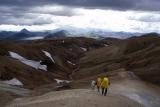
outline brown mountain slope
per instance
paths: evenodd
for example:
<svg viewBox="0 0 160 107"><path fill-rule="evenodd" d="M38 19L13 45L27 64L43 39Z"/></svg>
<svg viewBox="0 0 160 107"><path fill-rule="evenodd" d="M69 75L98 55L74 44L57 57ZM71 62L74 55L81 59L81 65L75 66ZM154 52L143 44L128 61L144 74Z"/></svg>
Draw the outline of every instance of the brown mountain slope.
<svg viewBox="0 0 160 107"><path fill-rule="evenodd" d="M139 37L134 37L124 40L108 39L102 40L109 44L109 46L101 48L102 49L96 49L85 53L85 56L81 58L79 63L80 63L79 71L75 72L73 77L76 79L81 79L90 77L92 75L96 75L105 73L105 75L109 75L110 73L109 72L117 69L124 68L127 70L133 71L137 75L142 79L156 84L160 84L160 79L159 81L160 73L160 37L156 35L148 34L150 35L146 35Z"/></svg>
<svg viewBox="0 0 160 107"><path fill-rule="evenodd" d="M159 75L160 77L160 55L159 57L160 49L160 37L154 34L145 35L140 37L134 37L127 39L123 40L115 39L110 38L102 40L98 40L87 38L71 38L48 40L42 40L36 41L15 43L11 43L1 42L0 45L0 71L1 77L0 75L1 80L8 80L13 78L17 78L23 83L25 88L35 88L45 84L55 83L54 78L64 79L68 79L68 80L72 79L77 80L86 78L101 74L108 75L113 75L109 72L119 69L126 69L134 72L143 79L156 84L160 84ZM42 63L47 65L49 71L46 72L42 70L38 70L24 64L17 60L10 57L8 51L13 51L28 59L38 61L42 60ZM48 51L52 56L56 63L54 63L41 51L43 50ZM108 43L108 46L103 45ZM73 64L67 62L69 61Z"/></svg>
<svg viewBox="0 0 160 107"><path fill-rule="evenodd" d="M143 36L138 38L134 38L127 40L127 46L124 55L125 55L124 59L125 67L130 70L135 71L135 73L143 79L153 83L158 84L160 85L160 80L158 79L160 76L160 37L158 36L151 35L149 36Z"/></svg>
<svg viewBox="0 0 160 107"><path fill-rule="evenodd" d="M97 48L103 47L103 44L99 41L94 39L84 38L64 38L66 39L48 40L24 42L17 42L19 43L14 42L10 43L11 42L1 42L0 45L0 79L3 80L9 80L13 78L17 78L19 80L23 83L25 88L33 88L38 87L41 85L53 83L55 82L54 78L65 79L70 79L70 74L71 74L73 70L77 68L77 61L78 61L80 57L82 57L87 50L91 50ZM18 60L15 59L10 57L9 52L10 51L15 52L26 58L30 60L40 61L41 60L43 64L47 65L47 72L46 72L42 70L38 70L34 68L24 64ZM55 61L55 63L54 63L41 51L43 50L49 52ZM68 63L71 62L73 63Z"/></svg>

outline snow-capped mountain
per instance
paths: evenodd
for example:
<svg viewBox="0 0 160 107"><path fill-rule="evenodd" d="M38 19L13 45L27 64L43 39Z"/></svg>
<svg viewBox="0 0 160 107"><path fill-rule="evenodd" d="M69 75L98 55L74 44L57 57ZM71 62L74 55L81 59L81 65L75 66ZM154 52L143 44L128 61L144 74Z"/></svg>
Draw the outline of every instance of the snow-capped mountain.
<svg viewBox="0 0 160 107"><path fill-rule="evenodd" d="M141 33L137 33L125 32L114 32L98 29L86 28L88 29L82 28L77 28L69 27L65 27L63 28L59 28L51 31L47 31L49 32L49 36L47 36L47 38L60 37L86 37L100 39L107 37L121 38L122 39L129 38L129 37L142 35Z"/></svg>
<svg viewBox="0 0 160 107"><path fill-rule="evenodd" d="M141 33L137 33L123 32L113 32L99 29L85 28L81 28L67 27L63 27L65 28L60 28L48 31L37 32L33 32L29 31L26 29L22 29L22 30L18 32L14 32L4 31L0 32L0 40L28 40L45 39L43 38L47 39L56 38L73 37L86 37L91 38L102 39L108 37L120 38L122 39L129 38L129 37L142 35Z"/></svg>

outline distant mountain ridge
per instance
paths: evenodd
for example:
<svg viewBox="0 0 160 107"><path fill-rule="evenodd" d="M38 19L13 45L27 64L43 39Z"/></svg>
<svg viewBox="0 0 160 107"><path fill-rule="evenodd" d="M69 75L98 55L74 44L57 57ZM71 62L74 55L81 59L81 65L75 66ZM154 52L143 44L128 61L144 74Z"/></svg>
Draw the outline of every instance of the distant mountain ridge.
<svg viewBox="0 0 160 107"><path fill-rule="evenodd" d="M50 33L44 37L46 38L44 39L47 39L54 38L54 39L67 37L68 33L67 35L68 32L64 30L60 30L62 31L58 31L54 33Z"/></svg>
<svg viewBox="0 0 160 107"><path fill-rule="evenodd" d="M44 39L53 39L69 37L85 37L99 39L103 39L107 37L109 37L123 39L129 38L133 36L138 36L142 35L142 33L138 33L124 32L114 32L102 30L96 29L91 29L77 28L69 27L71 28L67 27L69 28L60 28L53 30L46 31L40 32L33 32L26 29L25 28L18 32L6 31L1 31L0 34L0 40L27 40Z"/></svg>
<svg viewBox="0 0 160 107"><path fill-rule="evenodd" d="M26 39L27 41L28 38L32 38L40 36L43 36L44 34L44 32L31 32L26 29L22 29L21 31L17 32L8 31L4 31L0 32L0 40L6 40L10 41L14 40L12 41L17 40L25 40Z"/></svg>
<svg viewBox="0 0 160 107"><path fill-rule="evenodd" d="M23 33L30 34L31 32L24 28L25 29L23 29L19 32Z"/></svg>

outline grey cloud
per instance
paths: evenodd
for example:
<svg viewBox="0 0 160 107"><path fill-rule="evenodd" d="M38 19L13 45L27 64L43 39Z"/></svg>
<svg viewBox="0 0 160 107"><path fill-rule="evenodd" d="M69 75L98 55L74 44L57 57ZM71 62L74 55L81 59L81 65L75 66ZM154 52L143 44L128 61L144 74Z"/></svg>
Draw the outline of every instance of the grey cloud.
<svg viewBox="0 0 160 107"><path fill-rule="evenodd" d="M143 17L139 18L140 21L147 22L160 22L160 16L155 17L157 16L145 16L147 17Z"/></svg>
<svg viewBox="0 0 160 107"><path fill-rule="evenodd" d="M46 6L45 5L45 9L42 7L37 7L39 8L35 7L36 8L32 7L34 8L28 10L28 12L38 14L47 14L59 16L70 16L79 15L75 12L73 7L69 7L71 8L64 6L62 6L62 9L58 10L60 9L53 9L55 10L49 9L50 10L46 10L45 11L46 7L54 7L54 4L53 6L50 5Z"/></svg>
<svg viewBox="0 0 160 107"><path fill-rule="evenodd" d="M0 20L0 24L6 24L21 25L39 25L52 23L52 20L50 18L36 17L40 14L36 15L38 14L23 13L23 10L22 13L3 13L3 15L1 15ZM0 13L2 13L1 10Z"/></svg>
<svg viewBox="0 0 160 107"><path fill-rule="evenodd" d="M30 7L25 7L19 6L21 7L12 6L6 7L8 6L0 6L0 24L6 24L23 25L39 25L52 23L52 20L48 18L49 19L44 18L40 18L38 17L42 14L59 16L69 16L67 17L72 16L77 14L71 9L67 8L67 7L61 10L49 11L43 11L40 9L36 9L36 11L32 10L32 9L36 8L32 6Z"/></svg>
<svg viewBox="0 0 160 107"><path fill-rule="evenodd" d="M53 22L51 20L39 19L30 19L24 18L26 19L22 18L10 18L12 19L8 19L0 23L2 24L11 25L9 24L16 25L38 25L49 24Z"/></svg>
<svg viewBox="0 0 160 107"><path fill-rule="evenodd" d="M25 7L36 6L52 4L56 4L68 6L73 6L77 7L77 6L81 7L90 8L103 8L110 9L127 10L138 10L155 11L159 11L160 9L160 1L158 0L1 0L0 3L0 5L5 6L27 6Z"/></svg>
<svg viewBox="0 0 160 107"><path fill-rule="evenodd" d="M75 7L90 8L99 9L103 9L122 10L133 10L152 11L160 11L160 0L0 0L0 24L23 24L21 25L30 24L28 25L37 24L47 24L53 22L49 19L37 18L40 14L45 14L59 16L68 16L66 17L77 15L77 14L74 10ZM64 9L55 11L41 11L41 9L35 11L31 10L34 9L36 7L41 7L46 6L49 5L61 5L65 7ZM148 21L148 22L153 20L158 21L159 21L159 19L151 17L145 17L138 19L133 19L135 20Z"/></svg>
<svg viewBox="0 0 160 107"><path fill-rule="evenodd" d="M147 14L145 15L144 15L137 17L132 16L127 19L132 20L134 20L144 22L152 22L150 23L157 22L155 23L160 22L160 14Z"/></svg>

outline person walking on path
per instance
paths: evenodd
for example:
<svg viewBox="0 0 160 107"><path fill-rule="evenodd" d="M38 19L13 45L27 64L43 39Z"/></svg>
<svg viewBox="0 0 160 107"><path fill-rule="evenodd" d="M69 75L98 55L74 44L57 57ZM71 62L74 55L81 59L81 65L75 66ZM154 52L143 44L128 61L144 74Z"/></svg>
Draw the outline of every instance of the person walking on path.
<svg viewBox="0 0 160 107"><path fill-rule="evenodd" d="M103 79L100 86L102 90L102 95L106 96L108 89L108 88L110 84L109 79L107 77L103 77L105 78Z"/></svg>
<svg viewBox="0 0 160 107"><path fill-rule="evenodd" d="M100 92L100 88L102 80L102 78L97 78L96 84L97 86L98 92Z"/></svg>

